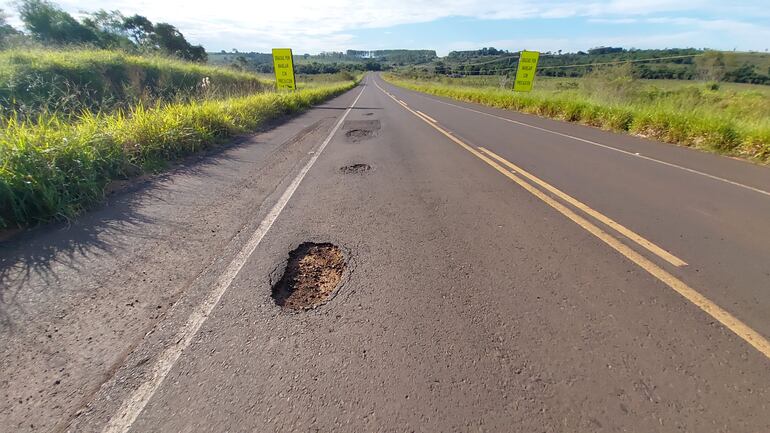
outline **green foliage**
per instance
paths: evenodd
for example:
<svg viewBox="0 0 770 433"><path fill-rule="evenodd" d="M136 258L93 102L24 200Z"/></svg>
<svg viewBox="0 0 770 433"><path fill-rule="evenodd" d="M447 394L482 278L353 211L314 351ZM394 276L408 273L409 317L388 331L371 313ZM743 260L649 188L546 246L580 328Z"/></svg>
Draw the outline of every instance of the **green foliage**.
<svg viewBox="0 0 770 433"><path fill-rule="evenodd" d="M475 50L456 51L452 51L447 55L448 59L455 60L465 60L472 59L478 57L490 56L507 55L512 54L506 50L499 50L493 47L486 47L481 49Z"/></svg>
<svg viewBox="0 0 770 433"><path fill-rule="evenodd" d="M697 73L697 77L702 80L709 81L720 81L724 78L726 70L725 56L722 52L716 51L706 51L702 56L695 58L695 66Z"/></svg>
<svg viewBox="0 0 770 433"><path fill-rule="evenodd" d="M561 77L583 77L606 66L605 63L630 62L633 77L644 79L663 79L724 81L759 84L770 84L770 54L751 52L747 53L704 50L690 48L680 49L625 49L617 47L597 47L584 52L571 53L551 52L541 53L538 72L538 76ZM451 52L447 57L435 60L429 65L415 67L413 74L418 76L430 73L453 76L470 75L508 75L514 73L518 60L518 53L492 48L484 48L479 50L459 51Z"/></svg>
<svg viewBox="0 0 770 433"><path fill-rule="evenodd" d="M202 46L192 46L174 26L166 23L159 23L154 26L153 31L149 38L153 42L155 47L165 53L190 61L206 61L207 57L206 53Z"/></svg>
<svg viewBox="0 0 770 433"><path fill-rule="evenodd" d="M97 43L99 38L92 29L82 24L70 15L51 2L44 0L22 0L19 4L19 14L27 29L30 33L43 42L59 44L64 43L82 44Z"/></svg>
<svg viewBox="0 0 770 433"><path fill-rule="evenodd" d="M99 48L157 53L174 56L188 61L205 62L207 58L206 52L202 46L194 46L189 43L181 32L172 25L165 23L153 24L148 18L138 15L126 18L118 11L109 12L102 10L88 14L80 22L55 4L47 0L20 0L18 7L20 17L32 37L47 45L61 46L66 45L87 45Z"/></svg>
<svg viewBox="0 0 770 433"><path fill-rule="evenodd" d="M265 89L269 85L253 75L225 69L183 62L161 57L142 57L111 51L77 50L65 51L37 50L10 50L0 53L0 106L2 117L25 117L55 113L59 116L76 115L83 111L112 111L118 109L127 109L138 103L152 104L156 102L184 101L208 97L227 97L245 95Z"/></svg>
<svg viewBox="0 0 770 433"><path fill-rule="evenodd" d="M8 39L11 37L19 34L19 32L6 22L8 16L3 9L0 9L0 48L5 48Z"/></svg>
<svg viewBox="0 0 770 433"><path fill-rule="evenodd" d="M642 83L629 76L627 70L614 68L606 73L579 80L540 79L537 90L525 95L495 86L496 78L488 77L446 78L430 80L401 78L391 75L384 76L388 81L413 90L496 107L515 110L618 131L623 131L668 142L691 146L714 152L744 157L770 164L770 91L750 90L711 83L696 85L670 84L665 87Z"/></svg>
<svg viewBox="0 0 770 433"><path fill-rule="evenodd" d="M41 117L35 120L8 120L0 133L0 227L18 226L73 216L102 199L105 187L111 180L133 176L144 170L163 166L164 161L172 160L210 147L233 136L258 129L273 119L300 111L351 88L355 82L346 82L311 88L292 93L265 93L236 98L150 106L139 105L128 111L109 115L86 112L70 123L56 117Z"/></svg>

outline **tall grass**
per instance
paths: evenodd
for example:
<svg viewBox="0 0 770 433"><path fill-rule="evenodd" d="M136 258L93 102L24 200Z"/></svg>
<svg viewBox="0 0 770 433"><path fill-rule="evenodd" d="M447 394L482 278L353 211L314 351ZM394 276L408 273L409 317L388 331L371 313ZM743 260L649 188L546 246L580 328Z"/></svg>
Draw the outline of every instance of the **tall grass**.
<svg viewBox="0 0 770 433"><path fill-rule="evenodd" d="M383 77L394 84L425 93L589 125L617 131L623 131L668 142L770 163L770 98L761 88L721 89L719 84L679 85L667 88L630 79L622 75L594 76L581 79L538 80L539 90L526 94L512 92L499 77L438 78L434 80L401 78L391 74Z"/></svg>
<svg viewBox="0 0 770 433"><path fill-rule="evenodd" d="M205 98L242 96L264 90L273 85L260 79L256 75L160 57L142 57L114 51L77 49L58 51L41 49L20 50L0 51L0 116L4 118L19 118L54 113L58 115L78 115L84 111L96 111L105 112L128 109L140 103L151 104L158 102L181 102Z"/></svg>
<svg viewBox="0 0 770 433"><path fill-rule="evenodd" d="M207 100L138 106L110 114L87 111L76 118L63 119L59 116L41 116L33 120L10 117L0 132L0 228L25 225L75 215L103 198L104 188L111 180L133 176L144 170L160 167L164 162L204 149L235 135L258 129L271 120L287 114L299 112L353 87L355 81L322 85L291 93L265 93L221 100Z"/></svg>

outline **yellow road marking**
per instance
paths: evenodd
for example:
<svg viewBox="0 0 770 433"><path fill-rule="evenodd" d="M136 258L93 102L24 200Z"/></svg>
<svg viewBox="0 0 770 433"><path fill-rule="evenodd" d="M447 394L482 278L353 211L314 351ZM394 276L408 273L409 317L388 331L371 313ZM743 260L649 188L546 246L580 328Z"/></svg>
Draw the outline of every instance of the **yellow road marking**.
<svg viewBox="0 0 770 433"><path fill-rule="evenodd" d="M705 312L770 359L770 341L725 310L686 284L617 239L516 175L488 157L437 125L429 121L412 109L404 107L451 140L498 171L544 202L589 232L655 277ZM375 80L375 85L387 94L379 85ZM392 99L397 100L392 95L388 94Z"/></svg>
<svg viewBox="0 0 770 433"><path fill-rule="evenodd" d="M423 93L418 93L418 95L433 102L453 107L500 120L521 126L534 129L543 132L567 138L594 146L617 152L633 157L639 158L690 173L702 176L755 192L766 196L770 196L770 191L764 190L714 175L704 172L679 165L621 149L615 147L579 137L562 133L523 122L496 115L482 111L436 99Z"/></svg>
<svg viewBox="0 0 770 433"><path fill-rule="evenodd" d="M655 244L617 222L590 207L524 170L489 150L483 147L478 147L482 152L486 153L496 159L501 163L516 171L520 174L549 191L563 200L610 227L635 242L649 251L667 261L673 265L679 267L687 265L687 263Z"/></svg>
<svg viewBox="0 0 770 433"><path fill-rule="evenodd" d="M437 121L424 113L418 110L416 110L417 112L430 121L434 123L437 123Z"/></svg>

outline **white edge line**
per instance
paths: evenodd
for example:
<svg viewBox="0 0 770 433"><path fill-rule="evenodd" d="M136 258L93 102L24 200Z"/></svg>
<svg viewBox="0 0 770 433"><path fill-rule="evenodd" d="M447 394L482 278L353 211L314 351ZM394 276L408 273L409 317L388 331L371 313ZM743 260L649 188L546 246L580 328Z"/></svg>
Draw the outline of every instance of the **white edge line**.
<svg viewBox="0 0 770 433"><path fill-rule="evenodd" d="M365 91L365 86L348 109L344 113L321 145L293 180L247 242L219 277L214 288L202 303L197 306L191 313L182 329L174 338L175 344L167 348L156 361L149 375L149 380L142 383L122 405L103 430L104 433L124 433L129 430L150 399L160 386L181 354L190 344L192 340L232 283L246 262L280 214L306 175Z"/></svg>
<svg viewBox="0 0 770 433"><path fill-rule="evenodd" d="M502 120L522 126L527 127L579 141L596 146L615 151L634 157L643 159L702 176L756 192L770 197L770 192L734 181L682 166L624 150L589 140L540 127L533 125L499 116L470 108L433 98L427 98L433 101L442 104L473 112ZM428 95L419 95L426 97ZM419 94L421 92L414 92Z"/></svg>

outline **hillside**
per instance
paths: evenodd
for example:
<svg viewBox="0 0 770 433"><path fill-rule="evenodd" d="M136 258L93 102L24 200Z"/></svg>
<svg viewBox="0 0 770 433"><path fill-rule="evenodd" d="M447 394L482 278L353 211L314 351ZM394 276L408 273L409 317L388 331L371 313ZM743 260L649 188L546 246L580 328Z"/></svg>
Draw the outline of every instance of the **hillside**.
<svg viewBox="0 0 770 433"><path fill-rule="evenodd" d="M180 101L216 97L239 96L261 91L268 87L267 83L252 74L157 56L142 56L125 54L117 51L73 49L69 50L18 50L0 51L0 107L4 118L13 112L16 116L34 115L45 112L60 115L76 114L85 110L103 112L129 108L139 103L154 103L160 101Z"/></svg>

